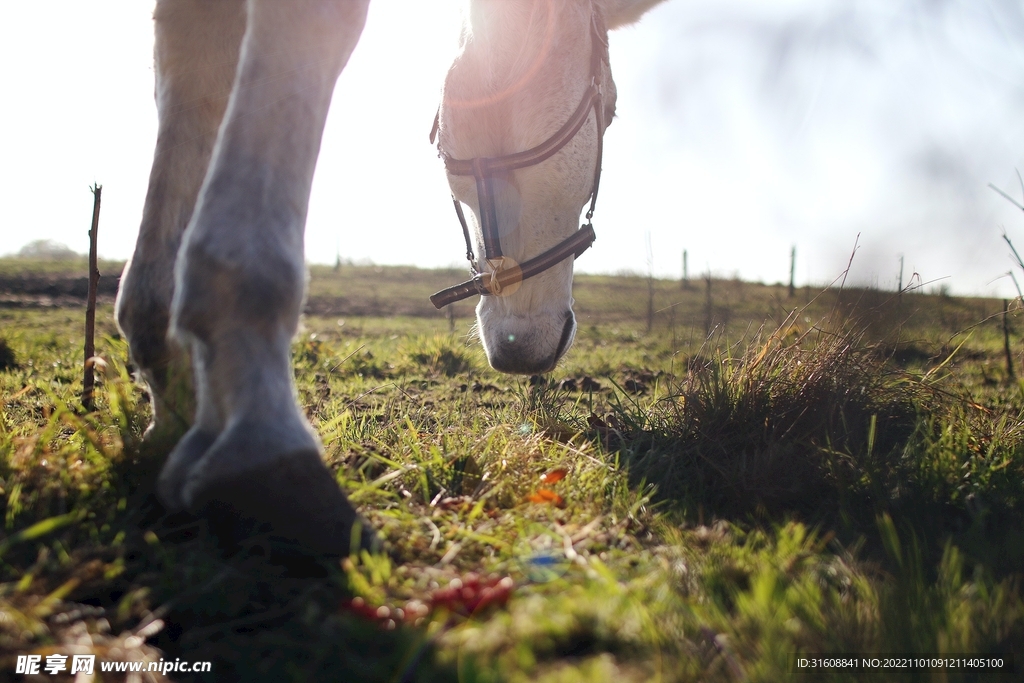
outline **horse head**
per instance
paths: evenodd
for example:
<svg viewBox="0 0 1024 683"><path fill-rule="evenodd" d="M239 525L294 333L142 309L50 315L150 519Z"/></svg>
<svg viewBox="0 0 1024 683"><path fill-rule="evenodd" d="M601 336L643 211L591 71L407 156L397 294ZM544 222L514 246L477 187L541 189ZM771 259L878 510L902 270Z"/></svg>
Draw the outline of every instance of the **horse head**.
<svg viewBox="0 0 1024 683"><path fill-rule="evenodd" d="M475 278L434 296L436 306L479 293L483 295L477 308L478 331L491 366L507 373L532 374L550 371L572 344L576 329L572 293L573 260L593 242L592 216L599 184L603 135L614 114L616 93L608 61L607 29L634 20L654 2L647 0L477 0L471 4L460 53L447 74L437 124L438 144L466 239ZM589 202L586 225L579 227L580 213ZM468 225L461 204L471 208Z"/></svg>

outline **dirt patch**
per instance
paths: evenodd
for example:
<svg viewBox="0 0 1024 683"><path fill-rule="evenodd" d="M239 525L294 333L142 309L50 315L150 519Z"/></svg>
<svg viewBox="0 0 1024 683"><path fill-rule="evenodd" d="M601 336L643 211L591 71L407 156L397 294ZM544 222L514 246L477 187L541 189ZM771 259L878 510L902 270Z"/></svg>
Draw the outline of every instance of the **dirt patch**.
<svg viewBox="0 0 1024 683"><path fill-rule="evenodd" d="M0 308L77 308L84 305L88 294L88 278L84 276L57 274L0 276ZM116 295L120 277L114 275L100 276L97 301L101 304L112 304Z"/></svg>

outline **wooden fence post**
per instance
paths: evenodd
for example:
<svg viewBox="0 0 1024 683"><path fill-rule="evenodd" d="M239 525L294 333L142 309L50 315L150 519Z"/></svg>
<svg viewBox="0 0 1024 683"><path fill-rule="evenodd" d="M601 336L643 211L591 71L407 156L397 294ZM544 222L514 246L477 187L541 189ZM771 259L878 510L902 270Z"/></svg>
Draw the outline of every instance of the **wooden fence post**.
<svg viewBox="0 0 1024 683"><path fill-rule="evenodd" d="M904 255L901 255L899 261L900 259L900 265L898 283L898 296L900 301L902 300L903 286Z"/></svg>
<svg viewBox="0 0 1024 683"><path fill-rule="evenodd" d="M796 256L796 248L794 244L791 250L790 269L789 291L788 292L790 298L795 297L795 278Z"/></svg>
<svg viewBox="0 0 1024 683"><path fill-rule="evenodd" d="M1008 300L1003 300L1002 324L1004 339L1004 347L1006 362L1007 373L1008 377L1011 381L1015 380L1015 373L1010 343L1010 335L1008 317Z"/></svg>
<svg viewBox="0 0 1024 683"><path fill-rule="evenodd" d="M654 318L654 287L653 264L653 252L650 231L645 234L646 241L647 259L648 276L647 274L648 297L646 323L646 334L652 333Z"/></svg>
<svg viewBox="0 0 1024 683"><path fill-rule="evenodd" d="M704 322L705 338L709 338L713 325L713 317L712 280L710 268L706 273L705 282L706 289L705 296L705 317Z"/></svg>
<svg viewBox="0 0 1024 683"><path fill-rule="evenodd" d="M95 352L94 342L95 324L95 312L99 273L97 263L97 239L102 187L95 183L90 190L94 196L94 202L91 227L89 233L90 241L89 264L89 281L86 320L84 356L84 369L82 403L84 410L91 411L94 407L94 372L93 359Z"/></svg>

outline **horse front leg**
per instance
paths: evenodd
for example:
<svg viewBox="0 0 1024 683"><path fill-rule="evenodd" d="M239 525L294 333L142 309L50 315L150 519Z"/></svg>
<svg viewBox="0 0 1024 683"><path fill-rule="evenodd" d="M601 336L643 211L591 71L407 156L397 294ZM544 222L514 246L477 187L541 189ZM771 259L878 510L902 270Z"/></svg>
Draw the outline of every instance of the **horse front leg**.
<svg viewBox="0 0 1024 683"><path fill-rule="evenodd" d="M193 419L192 372L186 351L167 337L174 286L174 264L186 226L191 218L234 81L239 50L245 27L245 0L159 0L154 13L155 39L156 102L159 116L158 136L141 225L134 253L123 274L116 304L117 321L129 344L131 356L150 393L153 419L145 438L168 450L183 434Z"/></svg>
<svg viewBox="0 0 1024 683"><path fill-rule="evenodd" d="M305 288L303 234L311 182L334 84L357 41L365 20L367 0L248 0L246 26L235 83L208 172L178 258L171 322L171 333L189 348L193 361L197 402L195 423L170 456L159 483L160 496L169 504L204 514L221 514L267 525L273 533L325 553L348 554L352 527L360 520L322 460L320 442L304 418L296 399L289 345L297 329ZM373 533L364 524L361 545L373 543Z"/></svg>

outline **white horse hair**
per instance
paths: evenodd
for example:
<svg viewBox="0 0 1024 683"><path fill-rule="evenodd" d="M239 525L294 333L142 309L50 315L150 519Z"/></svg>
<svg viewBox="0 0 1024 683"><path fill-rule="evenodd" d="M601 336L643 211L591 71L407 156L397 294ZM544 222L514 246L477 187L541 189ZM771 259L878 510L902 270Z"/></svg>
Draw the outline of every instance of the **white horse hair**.
<svg viewBox="0 0 1024 683"><path fill-rule="evenodd" d="M366 18L367 0L158 0L155 13L156 98L160 127L137 246L123 276L115 313L142 379L149 385L154 413L147 439L174 446L158 480L158 494L165 507L264 525L275 534L322 553L345 554L358 545L373 547L376 537L360 519L321 460L321 445L297 403L289 352L305 294L303 235L312 176L335 83L357 42ZM660 0L472 0L462 48L446 79L440 117L440 147L455 158L502 155L529 148L551 135L572 114L588 84L592 13L599 13L608 29L633 21ZM495 199L504 252L521 263L572 233L591 189L599 131L592 116L570 143L547 161L494 179ZM478 308L479 331L491 365L509 373L549 371L570 345L575 328L571 292L572 260L567 259L504 296L483 296ZM472 179L450 176L453 195L478 212ZM605 112L614 111L614 86L608 73L602 75Z"/></svg>

